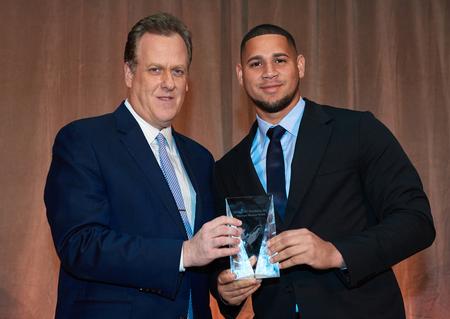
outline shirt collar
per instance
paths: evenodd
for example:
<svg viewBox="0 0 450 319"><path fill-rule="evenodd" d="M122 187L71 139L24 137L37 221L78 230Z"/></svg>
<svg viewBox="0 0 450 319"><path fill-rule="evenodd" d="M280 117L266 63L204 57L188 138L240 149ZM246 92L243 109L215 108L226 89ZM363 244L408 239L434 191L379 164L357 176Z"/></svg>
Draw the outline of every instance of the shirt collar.
<svg viewBox="0 0 450 319"><path fill-rule="evenodd" d="M160 132L166 139L167 143L170 150L174 150L174 141L172 133L172 129L171 126L159 130L151 125L142 118L134 109L127 98L124 103L127 108L138 123L146 138L149 143L156 142L156 137Z"/></svg>
<svg viewBox="0 0 450 319"><path fill-rule="evenodd" d="M302 97L300 99L293 109L277 124L283 127L289 133L296 138L298 134L300 122L304 111L305 106L305 102ZM258 127L259 136L261 143L266 137L267 131L272 127L277 126L262 120L257 114L256 116Z"/></svg>

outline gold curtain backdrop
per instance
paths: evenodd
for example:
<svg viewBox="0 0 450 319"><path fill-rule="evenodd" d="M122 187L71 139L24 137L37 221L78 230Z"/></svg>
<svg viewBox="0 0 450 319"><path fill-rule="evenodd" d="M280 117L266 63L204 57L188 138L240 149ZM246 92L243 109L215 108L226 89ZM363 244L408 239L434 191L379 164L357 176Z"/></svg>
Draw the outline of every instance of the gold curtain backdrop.
<svg viewBox="0 0 450 319"><path fill-rule="evenodd" d="M431 203L437 230L436 240L432 247L397 265L395 269L403 294L408 318L447 318L450 311L450 222L449 216L450 175L450 0L444 0L259 0L109 0L1 0L0 15L2 26L0 33L0 144L1 154L0 177L0 319L23 318L44 319L54 317L59 263L52 242L43 204L43 189L51 157L51 148L56 131L69 121L113 111L126 95L122 72L122 56L127 33L133 24L142 17L158 11L169 12L181 18L193 32L194 54L187 100L174 125L177 130L192 137L207 147L217 160L245 135L254 119L254 112L235 78L235 65L239 60L239 44L243 33L256 24L265 23L279 24L292 32L306 60L306 75L301 84L302 95L319 102L355 109L371 111L393 131L419 171ZM251 308L247 306L240 318L251 318ZM219 318L217 310L213 304L214 317Z"/></svg>

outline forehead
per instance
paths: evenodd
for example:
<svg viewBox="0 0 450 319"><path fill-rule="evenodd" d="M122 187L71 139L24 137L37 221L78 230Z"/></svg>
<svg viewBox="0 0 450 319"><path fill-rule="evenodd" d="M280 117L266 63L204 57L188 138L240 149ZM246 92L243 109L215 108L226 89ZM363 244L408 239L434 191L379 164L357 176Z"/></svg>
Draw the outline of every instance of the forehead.
<svg viewBox="0 0 450 319"><path fill-rule="evenodd" d="M141 62L151 62L158 63L169 62L187 64L188 56L187 49L181 36L175 33L168 36L149 33L145 33L137 42L136 52L137 60L144 60ZM154 60L160 60L158 61L152 61Z"/></svg>
<svg viewBox="0 0 450 319"><path fill-rule="evenodd" d="M271 56L275 54L283 53L289 56L296 56L295 50L289 43L286 37L276 34L266 34L264 35L257 36L248 40L246 44L242 53L242 58L243 62L255 56Z"/></svg>

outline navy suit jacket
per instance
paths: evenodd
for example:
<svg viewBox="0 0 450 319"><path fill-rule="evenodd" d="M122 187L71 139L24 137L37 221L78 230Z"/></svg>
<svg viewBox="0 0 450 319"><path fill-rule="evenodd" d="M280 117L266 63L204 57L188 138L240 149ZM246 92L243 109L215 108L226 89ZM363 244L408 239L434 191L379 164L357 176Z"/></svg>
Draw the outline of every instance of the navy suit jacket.
<svg viewBox="0 0 450 319"><path fill-rule="evenodd" d="M53 149L53 157L45 189L45 200L48 218L57 252L61 261L56 318L182 318L186 316L190 289L192 294L195 318L210 318L208 282L208 269L204 267L187 268L185 272L179 272L180 255L183 241L188 239L175 202L157 161L138 124L123 103L115 112L94 118L78 120L62 128L56 137ZM207 150L195 142L173 131L174 138L183 163L196 192L195 233L206 222L213 218L212 176L213 158Z"/></svg>
<svg viewBox="0 0 450 319"><path fill-rule="evenodd" d="M319 270L303 265L292 267L281 271L281 277L277 279L264 279L261 287L253 295L253 306L257 318L296 318L295 305L299 306L302 318L324 319L331 318L368 318L399 319L405 317L401 293L391 267L397 263L431 244L436 236L428 201L417 173L399 144L387 128L367 112L359 112L320 105L305 99L306 104L296 143L291 169L291 181L284 222L277 217L277 233L291 229L307 228L322 238L333 243L342 254L348 268L346 273L337 269ZM253 165L250 155L250 150L257 127L256 122L250 133L216 164L216 180L221 197L232 196L257 195L265 193ZM239 309L220 304L222 311L233 317Z"/></svg>

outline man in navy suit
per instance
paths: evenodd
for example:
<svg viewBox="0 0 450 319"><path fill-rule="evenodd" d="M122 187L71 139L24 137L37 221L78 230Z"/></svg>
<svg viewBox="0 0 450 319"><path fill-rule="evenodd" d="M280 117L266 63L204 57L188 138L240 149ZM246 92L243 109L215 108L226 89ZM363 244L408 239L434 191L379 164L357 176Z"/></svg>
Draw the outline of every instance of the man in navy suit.
<svg viewBox="0 0 450 319"><path fill-rule="evenodd" d="M285 30L275 25L259 25L249 31L241 41L241 62L237 67L238 79L256 108L257 120L248 135L216 164L216 178L221 197L273 193L278 235L269 241L269 250L273 255L272 262L280 262L281 276L275 279L233 281L235 277L229 270L219 271L215 293L220 303L222 312L231 317L235 316L244 300L251 295L256 318L370 318L397 319L405 317L401 293L391 267L397 263L430 245L436 236L428 201L416 171L399 144L388 130L369 113L340 109L315 103L301 96L298 82L305 74L305 58L297 53L294 38Z"/></svg>
<svg viewBox="0 0 450 319"><path fill-rule="evenodd" d="M48 218L57 252L61 261L56 318L210 318L208 281L209 263L215 259L237 253L236 248L225 248L236 244L238 231L226 225L240 226L240 220L224 217L215 218L212 191L213 158L205 148L173 130L171 124L181 107L188 88L188 73L192 53L190 33L182 22L169 14L158 14L141 19L129 32L124 57L125 82L128 88L128 98L111 114L76 121L64 127L57 135L53 149L53 157L45 190L45 200Z"/></svg>

